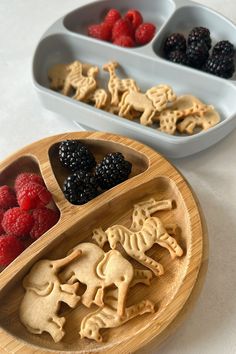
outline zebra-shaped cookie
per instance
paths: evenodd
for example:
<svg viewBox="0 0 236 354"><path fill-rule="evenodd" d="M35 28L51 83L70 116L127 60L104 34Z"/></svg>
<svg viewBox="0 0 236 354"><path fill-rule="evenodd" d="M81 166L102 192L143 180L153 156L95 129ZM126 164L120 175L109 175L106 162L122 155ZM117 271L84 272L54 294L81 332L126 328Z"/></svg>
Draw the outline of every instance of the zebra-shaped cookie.
<svg viewBox="0 0 236 354"><path fill-rule="evenodd" d="M129 229L121 225L115 225L108 228L105 232L100 228L93 231L93 239L97 242L100 247L104 246L105 242L108 242L111 248L116 249L118 242L122 245L126 253L137 261L150 269L158 276L162 275L164 272L163 266L150 257L149 257L144 253L147 251L156 243L168 250L172 259L182 256L183 252L182 248L178 244L176 240L168 233L159 217L151 217L150 215L158 210L171 209L172 205L171 200L163 201L155 201L154 199L150 199L149 201L138 204L134 207L132 227ZM136 212L138 208L140 212Z"/></svg>

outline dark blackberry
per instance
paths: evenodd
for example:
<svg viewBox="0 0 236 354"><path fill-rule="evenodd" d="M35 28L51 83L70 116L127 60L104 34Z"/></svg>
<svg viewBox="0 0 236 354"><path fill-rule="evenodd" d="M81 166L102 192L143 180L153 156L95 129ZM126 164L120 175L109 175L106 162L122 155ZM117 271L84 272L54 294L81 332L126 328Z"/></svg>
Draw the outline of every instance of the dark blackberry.
<svg viewBox="0 0 236 354"><path fill-rule="evenodd" d="M123 155L119 152L114 152L106 155L100 163L96 166L95 171L95 175L97 179L98 183L101 188L105 190L111 188L127 179L132 169L132 165L129 161L125 160Z"/></svg>
<svg viewBox="0 0 236 354"><path fill-rule="evenodd" d="M68 168L73 172L80 170L88 171L92 169L96 164L96 163L95 159L93 155L86 146L79 141L77 140L65 140L67 141L62 141L59 146L59 157L60 161L63 166Z"/></svg>
<svg viewBox="0 0 236 354"><path fill-rule="evenodd" d="M182 34L178 33L173 33L167 37L165 42L164 45L164 51L167 56L170 52L171 52L176 50L185 52L186 48L186 40L184 36Z"/></svg>
<svg viewBox="0 0 236 354"><path fill-rule="evenodd" d="M217 43L216 44L214 47L212 52L212 56L219 55L224 55L229 56L233 58L235 52L233 44L228 41L224 40Z"/></svg>
<svg viewBox="0 0 236 354"><path fill-rule="evenodd" d="M188 39L188 45L189 45L194 42L200 42L204 41L208 49L208 51L211 47L211 40L210 33L209 29L208 29L204 27L194 27L189 34Z"/></svg>
<svg viewBox="0 0 236 354"><path fill-rule="evenodd" d="M205 63L209 56L208 48L204 42L193 42L187 47L186 54L189 61L190 66L194 67L195 68L201 68L204 63Z"/></svg>
<svg viewBox="0 0 236 354"><path fill-rule="evenodd" d="M187 57L185 52L182 52L177 50L172 52L168 55L168 59L173 62L176 63L184 65L189 65L189 61Z"/></svg>
<svg viewBox="0 0 236 354"><path fill-rule="evenodd" d="M66 178L63 185L63 191L65 196L67 200L73 204L78 205L84 204L98 195L98 185L95 177L92 173L83 171L79 171Z"/></svg>
<svg viewBox="0 0 236 354"><path fill-rule="evenodd" d="M231 78L235 70L234 62L233 58L229 56L225 56L215 55L214 57L210 57L207 61L203 68L203 70L207 72L223 78Z"/></svg>

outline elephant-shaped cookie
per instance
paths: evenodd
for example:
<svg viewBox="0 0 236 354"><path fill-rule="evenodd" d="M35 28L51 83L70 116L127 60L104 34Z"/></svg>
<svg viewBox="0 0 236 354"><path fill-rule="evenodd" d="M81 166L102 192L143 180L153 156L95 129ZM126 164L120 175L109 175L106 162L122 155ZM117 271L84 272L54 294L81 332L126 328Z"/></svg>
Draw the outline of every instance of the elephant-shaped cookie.
<svg viewBox="0 0 236 354"><path fill-rule="evenodd" d="M79 250L82 252L82 256L68 265L60 275L61 279L65 282L72 284L77 281L87 285L87 289L83 295L81 301L86 307L90 307L94 303L99 306L104 306L103 302L104 288L114 284L118 289L118 298L117 313L122 316L124 312L127 292L134 275L134 269L130 262L123 257L120 252L113 250L106 253L99 247L92 243L81 243L72 250Z"/></svg>
<svg viewBox="0 0 236 354"><path fill-rule="evenodd" d="M74 250L73 252L63 259L55 260L41 260L37 262L23 280L23 286L26 292L20 305L19 316L22 323L30 333L39 334L45 331L49 333L56 342L60 341L63 337L65 333L63 329L65 318L57 315L61 302L63 302L74 308L77 304L80 298L76 293L79 285L78 283L72 285L66 284L61 284L57 275L60 269L80 256L81 256L81 250Z"/></svg>

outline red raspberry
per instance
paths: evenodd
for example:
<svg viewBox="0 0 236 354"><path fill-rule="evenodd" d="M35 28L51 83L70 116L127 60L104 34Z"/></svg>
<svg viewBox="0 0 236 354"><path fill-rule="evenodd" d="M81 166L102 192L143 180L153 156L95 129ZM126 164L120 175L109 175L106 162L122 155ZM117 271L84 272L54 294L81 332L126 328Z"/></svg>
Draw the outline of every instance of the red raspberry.
<svg viewBox="0 0 236 354"><path fill-rule="evenodd" d="M6 185L2 185L4 186L0 186L0 208L5 209L11 208L12 207L17 206L17 202L15 192L11 188Z"/></svg>
<svg viewBox="0 0 236 354"><path fill-rule="evenodd" d="M32 229L34 222L32 215L29 214L25 211L17 207L16 207L6 211L3 216L2 225L3 228L7 234L11 234L17 237L23 237L29 234L31 229Z"/></svg>
<svg viewBox="0 0 236 354"><path fill-rule="evenodd" d="M121 17L121 15L119 11L115 9L110 9L106 15L104 21L104 23L106 23L110 25L112 29L113 25L114 27L115 22L119 20Z"/></svg>
<svg viewBox="0 0 236 354"><path fill-rule="evenodd" d="M146 44L151 41L151 40L154 36L156 28L153 24L149 23L142 23L137 29L135 33L135 38L136 42L138 45L142 45Z"/></svg>
<svg viewBox="0 0 236 354"><path fill-rule="evenodd" d="M136 30L143 22L143 18L141 14L138 10L134 9L130 9L125 15L124 18L130 21L131 24L134 30Z"/></svg>
<svg viewBox="0 0 236 354"><path fill-rule="evenodd" d="M110 25L106 23L100 23L102 24L98 24L90 25L88 28L88 35L94 38L95 38L106 41L110 41L111 39L111 32L112 30Z"/></svg>
<svg viewBox="0 0 236 354"><path fill-rule="evenodd" d="M22 188L21 187L30 182L31 182L42 185L44 186L44 182L41 176L38 175L34 173L29 173L25 172L18 175L15 181L15 185L14 186L16 191L17 191Z"/></svg>
<svg viewBox="0 0 236 354"><path fill-rule="evenodd" d="M127 47L134 47L135 43L133 39L131 37L127 36L121 36L116 39L115 40L113 43L120 46Z"/></svg>
<svg viewBox="0 0 236 354"><path fill-rule="evenodd" d="M114 25L112 31L112 40L113 42L117 39L122 36L128 36L133 38L134 36L134 32L131 23L126 19L119 19Z"/></svg>
<svg viewBox="0 0 236 354"><path fill-rule="evenodd" d="M0 235L4 233L4 230L2 226L2 222L3 216L5 212L5 210L4 209L0 209Z"/></svg>
<svg viewBox="0 0 236 354"><path fill-rule="evenodd" d="M0 238L0 265L2 266L6 266L10 264L24 249L24 247L20 240L18 239L13 235L1 235Z"/></svg>
<svg viewBox="0 0 236 354"><path fill-rule="evenodd" d="M32 214L34 221L34 225L30 233L31 238L36 239L38 238L56 224L59 218L59 213L54 210L46 208L43 208L39 209L35 209Z"/></svg>
<svg viewBox="0 0 236 354"><path fill-rule="evenodd" d="M46 205L50 202L52 198L51 193L45 188L47 187L31 182L21 187L21 189L17 191L17 198L19 206L24 210L28 210L38 208L44 207Z"/></svg>

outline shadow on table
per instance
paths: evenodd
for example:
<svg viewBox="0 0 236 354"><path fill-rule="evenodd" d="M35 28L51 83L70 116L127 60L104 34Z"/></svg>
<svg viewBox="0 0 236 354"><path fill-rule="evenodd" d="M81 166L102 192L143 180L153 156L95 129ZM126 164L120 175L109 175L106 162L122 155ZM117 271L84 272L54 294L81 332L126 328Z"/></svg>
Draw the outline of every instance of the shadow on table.
<svg viewBox="0 0 236 354"><path fill-rule="evenodd" d="M137 354L154 354L158 353L165 354L204 353L214 352L209 349L217 348L217 343L219 343L219 352L222 348L222 338L229 341L236 325L236 303L235 299L236 289L235 273L236 257L236 209L235 205L236 195L236 190L235 175L230 175L229 170L233 174L236 170L235 160L236 138L236 131L226 139L206 151L191 157L181 160L176 160L174 163L186 177L191 184L198 197L207 221L209 240L209 266L206 281L201 295L191 314L184 323L168 341L164 343L160 350L155 349L155 340L148 346L137 352Z"/></svg>

